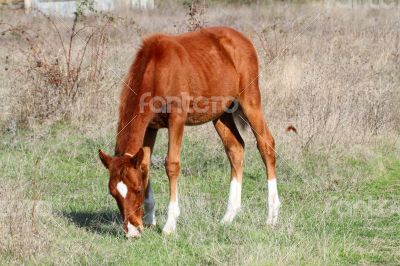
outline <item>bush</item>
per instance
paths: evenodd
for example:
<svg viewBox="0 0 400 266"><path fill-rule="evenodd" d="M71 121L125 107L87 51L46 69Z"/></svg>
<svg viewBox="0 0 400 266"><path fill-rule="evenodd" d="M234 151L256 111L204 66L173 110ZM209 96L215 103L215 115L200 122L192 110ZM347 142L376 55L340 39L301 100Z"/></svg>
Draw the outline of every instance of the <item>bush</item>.
<svg viewBox="0 0 400 266"><path fill-rule="evenodd" d="M22 81L18 79L18 84L11 93L15 100L11 108L13 123L21 127L30 127L32 124L70 119L76 110L76 103L83 98L95 96L100 85L100 81L104 78L104 59L108 41L106 29L112 22L112 17L96 15L96 25L90 25L90 19L84 16L82 10L78 9L72 21L66 22L60 19L46 15L38 11L38 14L44 18L47 25L45 33L30 26L24 25L15 26L7 23L0 23L8 28L3 32L3 36L7 34L20 41L20 47L24 60L20 68L10 69L11 74L24 79L24 86L17 88ZM84 112L83 117L93 115Z"/></svg>

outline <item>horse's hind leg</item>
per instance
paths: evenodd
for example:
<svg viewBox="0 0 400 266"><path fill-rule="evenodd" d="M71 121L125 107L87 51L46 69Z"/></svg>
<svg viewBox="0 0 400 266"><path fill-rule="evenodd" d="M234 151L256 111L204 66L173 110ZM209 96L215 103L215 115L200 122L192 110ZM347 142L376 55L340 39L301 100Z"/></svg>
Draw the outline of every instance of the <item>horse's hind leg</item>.
<svg viewBox="0 0 400 266"><path fill-rule="evenodd" d="M268 196L268 214L267 223L274 226L277 222L280 204L277 187L275 167L275 145L274 140L267 126L264 116L261 104L261 99L258 85L254 85L243 92L243 93L239 102L257 141L257 146L267 170ZM245 119L244 117L239 119Z"/></svg>
<svg viewBox="0 0 400 266"><path fill-rule="evenodd" d="M221 222L226 223L230 223L234 218L240 209L241 203L242 170L243 159L244 155L244 142L240 135L238 130L235 124L233 119L232 114L225 113L218 119L213 122L217 132L219 135L224 145L225 150L230 162L231 168L231 177L229 197L227 210Z"/></svg>

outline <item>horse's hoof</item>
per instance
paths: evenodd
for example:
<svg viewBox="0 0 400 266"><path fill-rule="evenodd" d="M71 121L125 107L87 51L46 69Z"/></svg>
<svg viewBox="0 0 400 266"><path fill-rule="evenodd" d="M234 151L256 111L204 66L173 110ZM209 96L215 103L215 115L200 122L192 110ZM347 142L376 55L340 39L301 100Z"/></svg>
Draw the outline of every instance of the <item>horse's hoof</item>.
<svg viewBox="0 0 400 266"><path fill-rule="evenodd" d="M164 230L164 228L162 232L164 236L171 236L175 234L175 231L172 231Z"/></svg>
<svg viewBox="0 0 400 266"><path fill-rule="evenodd" d="M156 223L147 223L149 224L144 224L144 227L148 228L152 228L156 226Z"/></svg>
<svg viewBox="0 0 400 266"><path fill-rule="evenodd" d="M154 221L143 221L144 226L147 227L152 227L156 226L156 220L152 220Z"/></svg>
<svg viewBox="0 0 400 266"><path fill-rule="evenodd" d="M224 225L231 224L233 220L234 217L230 215L228 217L227 213L223 218L224 219L221 219L220 223Z"/></svg>
<svg viewBox="0 0 400 266"><path fill-rule="evenodd" d="M279 202L276 204L270 205L269 208L268 213L267 224L273 227L275 227L277 225L279 213L280 204Z"/></svg>
<svg viewBox="0 0 400 266"><path fill-rule="evenodd" d="M166 234L166 236L175 234L176 230L176 225L170 224L166 224L163 229L162 231L165 236Z"/></svg>
<svg viewBox="0 0 400 266"><path fill-rule="evenodd" d="M235 210L230 210L226 212L222 220L221 219L221 224L228 224L232 223L232 222L236 216L239 211L239 209Z"/></svg>
<svg viewBox="0 0 400 266"><path fill-rule="evenodd" d="M156 224L156 218L154 212L143 216L143 223L146 227L151 226L155 226Z"/></svg>
<svg viewBox="0 0 400 266"><path fill-rule="evenodd" d="M267 220L267 225L271 226L273 228L277 225L277 221L275 219L275 221L269 218Z"/></svg>

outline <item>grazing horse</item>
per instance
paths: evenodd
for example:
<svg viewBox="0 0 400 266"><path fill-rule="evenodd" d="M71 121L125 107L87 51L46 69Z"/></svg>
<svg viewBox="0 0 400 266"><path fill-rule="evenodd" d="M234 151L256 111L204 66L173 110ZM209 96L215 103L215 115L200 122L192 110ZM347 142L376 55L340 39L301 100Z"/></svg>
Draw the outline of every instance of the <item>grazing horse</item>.
<svg viewBox="0 0 400 266"><path fill-rule="evenodd" d="M244 153L244 142L235 123L234 115L239 117L241 121L249 124L257 140L257 146L266 167L268 192L268 214L267 223L274 225L277 221L280 204L276 182L274 140L268 128L264 117L260 94L258 78L259 74L257 54L250 40L236 30L225 27L212 27L174 36L158 34L145 39L130 68L121 93L119 112L119 121L116 138L115 155L111 156L99 150L100 159L109 172L109 192L116 200L121 213L127 237L139 237L144 225L156 225L154 197L149 178L150 159L157 133L160 128L168 128L168 150L165 162L166 173L169 179L169 200L167 221L163 229L164 234L174 233L180 211L178 203L178 178L180 171L180 154L184 125L197 125L212 121L215 128L222 141L231 166L230 189L227 210L221 222L230 223L241 208L242 169Z"/></svg>

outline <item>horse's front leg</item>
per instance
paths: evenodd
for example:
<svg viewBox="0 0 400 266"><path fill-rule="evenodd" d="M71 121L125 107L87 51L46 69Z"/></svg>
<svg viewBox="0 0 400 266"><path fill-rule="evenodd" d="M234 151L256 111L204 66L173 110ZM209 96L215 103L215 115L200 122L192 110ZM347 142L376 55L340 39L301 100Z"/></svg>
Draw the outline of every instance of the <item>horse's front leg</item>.
<svg viewBox="0 0 400 266"><path fill-rule="evenodd" d="M144 152L145 150L144 163L145 169L141 169L146 172L147 186L145 194L144 206L143 223L148 226L152 225L156 225L155 209L155 205L154 194L151 185L149 174L151 162L151 155L153 151L154 146L157 134L158 129L147 128L146 133L144 139Z"/></svg>
<svg viewBox="0 0 400 266"><path fill-rule="evenodd" d="M178 201L178 179L180 171L180 152L185 120L184 116L181 114L177 114L171 113L169 117L168 133L169 137L168 152L165 162L165 167L167 175L169 179L170 198L168 208L168 214L167 221L162 231L166 234L170 234L176 232L176 227L177 219L180 214L180 211Z"/></svg>
<svg viewBox="0 0 400 266"><path fill-rule="evenodd" d="M145 195L144 206L143 223L148 226L155 225L156 225L155 209L155 205L154 194L151 185L150 180L149 182L146 191Z"/></svg>

